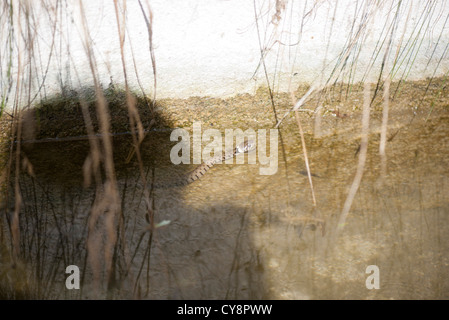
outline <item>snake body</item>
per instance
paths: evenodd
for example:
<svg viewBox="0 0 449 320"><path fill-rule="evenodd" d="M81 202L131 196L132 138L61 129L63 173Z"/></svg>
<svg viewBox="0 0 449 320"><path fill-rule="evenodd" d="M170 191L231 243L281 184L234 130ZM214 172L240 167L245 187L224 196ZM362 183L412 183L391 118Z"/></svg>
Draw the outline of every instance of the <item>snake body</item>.
<svg viewBox="0 0 449 320"><path fill-rule="evenodd" d="M169 183L162 183L154 185L155 188L167 188L179 186L184 186L189 184L201 178L209 169L213 167L216 163L223 162L238 155L250 152L255 149L255 144L253 140L249 140L242 143L235 148L215 157L212 157L205 161L189 173L185 175L180 179L176 181Z"/></svg>

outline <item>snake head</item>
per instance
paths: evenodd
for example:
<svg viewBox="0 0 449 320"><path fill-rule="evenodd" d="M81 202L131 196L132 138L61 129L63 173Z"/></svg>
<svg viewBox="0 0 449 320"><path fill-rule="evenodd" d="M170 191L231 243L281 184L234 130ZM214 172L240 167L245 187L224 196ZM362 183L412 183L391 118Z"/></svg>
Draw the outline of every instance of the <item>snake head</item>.
<svg viewBox="0 0 449 320"><path fill-rule="evenodd" d="M251 140L248 140L238 145L236 149L237 153L246 153L254 150L256 146L256 145L255 141Z"/></svg>

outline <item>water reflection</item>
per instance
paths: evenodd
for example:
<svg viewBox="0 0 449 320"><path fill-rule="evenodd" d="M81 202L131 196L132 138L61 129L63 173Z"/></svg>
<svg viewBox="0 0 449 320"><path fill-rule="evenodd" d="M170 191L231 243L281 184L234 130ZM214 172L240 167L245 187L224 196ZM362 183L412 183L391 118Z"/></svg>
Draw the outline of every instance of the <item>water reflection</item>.
<svg viewBox="0 0 449 320"><path fill-rule="evenodd" d="M120 213L116 220L117 242L114 248L112 276L108 279L103 275L99 296L109 298L190 299L386 299L448 298L449 286L448 235L449 193L448 146L449 124L444 117L435 116L430 122L417 121L400 132L388 145L388 174L382 181L378 152L378 137L375 133L370 136L369 155L364 176L343 232L336 239L333 233L355 171L358 134L347 133L323 135L319 140L308 135L307 140L318 207L313 207L310 187L304 173L304 164L299 138L294 134L284 136L287 159L280 157L279 172L273 176L260 176L255 165L221 165L214 168L199 181L182 188L151 189L152 182L180 176L193 167L174 167L170 163L166 136L148 135L141 148L154 223L152 229L144 197L144 187L136 162L125 163L130 144L123 136L115 140L115 158L121 206ZM35 177L24 174L19 178L23 202L20 213L21 225L21 253L34 282L33 296L45 298L93 298L94 287L92 269L86 248L88 218L99 186L83 187L82 168L89 146L81 141L25 147L24 152L34 166ZM75 293L65 289L66 265L78 265L82 272L82 290ZM380 272L380 290L368 290L365 286L367 265L378 265ZM103 257L102 245L108 239L99 229L97 254ZM334 121L353 121L348 118Z"/></svg>

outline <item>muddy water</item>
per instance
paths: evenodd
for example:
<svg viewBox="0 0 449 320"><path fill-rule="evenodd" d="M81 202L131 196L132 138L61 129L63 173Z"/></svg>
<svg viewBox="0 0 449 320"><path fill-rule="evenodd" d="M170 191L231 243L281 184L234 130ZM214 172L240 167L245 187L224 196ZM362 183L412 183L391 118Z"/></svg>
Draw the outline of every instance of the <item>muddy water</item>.
<svg viewBox="0 0 449 320"><path fill-rule="evenodd" d="M363 178L342 231L336 235L337 223L356 172L360 141L360 113L356 110L340 117L330 113L323 115L320 132L314 132L315 118L301 113L316 202L315 206L306 172L302 147L297 125L293 118L288 118L281 131L277 174L264 176L259 174L259 166L251 164L217 165L200 180L183 187L153 189L152 184L177 179L196 166L192 165L175 166L169 161L170 144L167 132L150 132L141 145L145 186L135 157L126 162L132 143L131 137L114 137L114 156L120 205L116 228L118 239L113 258L113 277L106 292L106 280L102 278L99 295L106 298L199 299L448 299L449 295L449 118L446 108L434 109L429 117L430 108L395 108L390 115L385 176L383 175L379 151L380 111L372 110L368 152ZM100 261L97 270L104 270L104 245L109 240L103 227L106 218L100 218L97 228L98 244L93 254L99 259L90 260L86 252L87 224L96 196L103 191L94 185L83 188L82 165L90 149L87 141L24 144L24 154L33 165L34 178L24 172L19 179L23 202L21 209L21 251L24 258L24 269L35 276L34 294L46 298L92 298L95 286L92 261ZM83 275L81 289L75 293L64 288L66 265L78 265ZM376 265L379 269L379 289L366 289L366 267ZM145 202L145 188L150 192L151 211L154 216L153 229L148 224L148 212Z"/></svg>

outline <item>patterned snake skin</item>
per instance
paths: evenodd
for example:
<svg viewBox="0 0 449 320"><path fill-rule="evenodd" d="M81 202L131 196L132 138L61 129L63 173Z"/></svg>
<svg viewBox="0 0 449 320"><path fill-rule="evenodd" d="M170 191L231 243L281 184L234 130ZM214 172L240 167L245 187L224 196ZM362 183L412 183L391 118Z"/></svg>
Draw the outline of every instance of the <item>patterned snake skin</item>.
<svg viewBox="0 0 449 320"><path fill-rule="evenodd" d="M156 188L168 188L178 186L184 186L189 184L199 179L212 167L219 162L223 162L228 159L235 157L235 156L253 151L255 148L255 144L253 140L249 140L242 143L234 149L228 151L224 153L220 156L216 156L209 159L204 162L192 171L179 180L169 183L162 183L153 185Z"/></svg>

